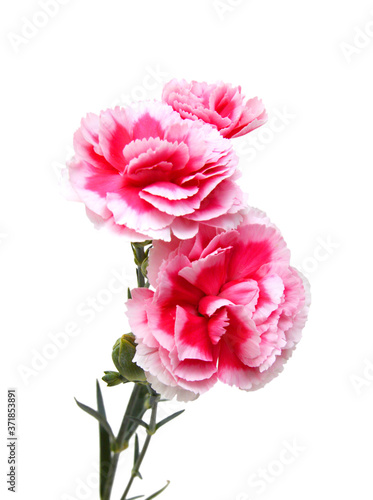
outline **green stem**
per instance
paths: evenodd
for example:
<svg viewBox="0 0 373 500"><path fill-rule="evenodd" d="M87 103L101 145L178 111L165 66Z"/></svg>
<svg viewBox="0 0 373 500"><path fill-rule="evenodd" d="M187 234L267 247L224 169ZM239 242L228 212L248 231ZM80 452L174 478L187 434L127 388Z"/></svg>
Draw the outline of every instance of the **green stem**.
<svg viewBox="0 0 373 500"><path fill-rule="evenodd" d="M143 262L145 258L145 253L144 248L140 246L136 246L135 249L137 259L140 264L140 265L137 265L136 273L137 275L138 287L145 287L146 283L145 278L142 272L141 265L142 261Z"/></svg>
<svg viewBox="0 0 373 500"><path fill-rule="evenodd" d="M111 460L110 467L108 472L104 490L102 498L102 500L110 500L111 493L115 476L116 471L119 459L119 453L114 453Z"/></svg>
<svg viewBox="0 0 373 500"><path fill-rule="evenodd" d="M138 475L140 467L143 461L151 440L152 435L156 432L156 420L158 401L158 396L151 395L151 409L152 409L149 426L149 430L147 432L147 436L142 449L136 462L132 470L130 479L124 492L120 500L126 500L128 494L130 490L134 480Z"/></svg>
<svg viewBox="0 0 373 500"><path fill-rule="evenodd" d="M145 397L148 397L148 391L145 385L135 384L125 413L122 422L116 441L118 448L113 454L108 473L102 500L110 500L113 484L119 460L119 456L122 451L128 447L128 442L136 430L139 425L130 420L126 417L131 416L141 419L147 409L145 406Z"/></svg>
<svg viewBox="0 0 373 500"><path fill-rule="evenodd" d="M104 490L102 500L110 500L111 494L119 460L120 453L128 446L128 442L137 429L138 425L126 417L131 416L141 419L147 409L145 406L145 397L147 397L148 393L146 386L135 383L135 386L133 390L116 440L118 448L112 455ZM146 256L143 246L139 245L131 244L133 250L137 260L137 268L136 270L138 286L141 287L146 287L146 279L142 272L141 265Z"/></svg>
<svg viewBox="0 0 373 500"><path fill-rule="evenodd" d="M130 416L136 416L133 411L136 406L142 388L139 384L135 384L134 388L121 424L121 426L117 437L117 441L119 450L125 447L126 441L128 442L128 430L130 426L134 423L130 421L125 417Z"/></svg>

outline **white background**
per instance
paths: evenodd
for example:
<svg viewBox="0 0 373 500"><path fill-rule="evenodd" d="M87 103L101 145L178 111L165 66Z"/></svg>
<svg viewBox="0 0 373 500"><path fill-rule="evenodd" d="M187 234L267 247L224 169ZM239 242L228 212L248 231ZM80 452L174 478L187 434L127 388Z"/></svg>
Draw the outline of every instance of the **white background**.
<svg viewBox="0 0 373 500"><path fill-rule="evenodd" d="M171 479L171 485L161 498L182 500L327 499L372 499L373 408L372 269L372 231L373 2L361 0L266 0L110 1L72 0L58 3L54 17L44 16L37 0L1 0L1 180L0 187L1 337L1 496L12 497L6 490L6 387L18 387L18 498L24 500L87 500L99 498L96 487L98 447L96 422L77 408L73 396L90 405L95 405L95 379L112 366L110 355L113 343L127 328L124 312L125 290L115 272L129 285L135 284L127 242L92 228L82 205L66 202L59 194L58 178L81 117L132 98L160 98L163 83L173 77L210 81L221 80L241 86L247 97L261 96L271 117L267 126L236 142L243 174L241 182L251 204L265 210L282 232L292 252L293 262L310 276L313 298L311 313L301 343L282 375L258 393L246 393L219 384L196 402L187 404L187 411L155 436L142 469L144 481L136 480L133 494L150 494ZM110 420L116 431L129 394L127 387L102 388ZM112 500L119 500L127 481L132 459L130 451L123 460ZM64 348L50 351L51 336L66 340ZM90 297L105 303L98 312L88 305ZM75 338L60 334L75 324ZM175 403L163 413L185 407ZM29 22L45 26L32 29ZM267 475L258 485L259 474ZM295 444L295 452L284 451ZM110 296L108 287L118 290Z"/></svg>

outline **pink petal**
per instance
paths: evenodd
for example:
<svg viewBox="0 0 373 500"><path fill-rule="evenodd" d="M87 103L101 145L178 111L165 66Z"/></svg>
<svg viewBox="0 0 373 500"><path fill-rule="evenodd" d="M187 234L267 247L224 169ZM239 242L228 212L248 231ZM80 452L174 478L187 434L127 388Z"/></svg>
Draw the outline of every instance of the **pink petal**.
<svg viewBox="0 0 373 500"><path fill-rule="evenodd" d="M175 331L175 341L179 360L182 361L186 359L193 359L205 361L212 361L213 359L212 347L208 333L207 327L208 325L208 320L180 306L176 306Z"/></svg>
<svg viewBox="0 0 373 500"><path fill-rule="evenodd" d="M159 210L140 198L138 189L127 187L117 191L116 193L109 193L107 196L107 205L113 214L116 223L126 225L140 232L145 232L149 234L149 230L154 230L166 228L172 223L174 217L159 211Z"/></svg>
<svg viewBox="0 0 373 500"><path fill-rule="evenodd" d="M227 305L232 305L232 302L223 298L219 294L219 297L215 296L207 296L203 297L199 303L198 310L199 313L206 316L211 316L220 308Z"/></svg>
<svg viewBox="0 0 373 500"><path fill-rule="evenodd" d="M215 253L192 263L191 267L187 267L181 270L178 274L181 276L193 285L197 287L207 295L215 295L219 294L220 289L226 281L227 263L229 259L231 251L231 247L219 250Z"/></svg>
<svg viewBox="0 0 373 500"><path fill-rule="evenodd" d="M253 313L259 296L259 288L257 282L254 280L248 279L244 281L231 281L227 283L222 287L219 297L224 298L228 300L232 303L238 305L243 305L248 306L248 310Z"/></svg>
<svg viewBox="0 0 373 500"><path fill-rule="evenodd" d="M112 110L108 110L101 113L100 118L99 141L103 154L108 162L116 168L119 172L123 172L125 165L123 153L124 148L132 139L132 118L129 110L117 107Z"/></svg>

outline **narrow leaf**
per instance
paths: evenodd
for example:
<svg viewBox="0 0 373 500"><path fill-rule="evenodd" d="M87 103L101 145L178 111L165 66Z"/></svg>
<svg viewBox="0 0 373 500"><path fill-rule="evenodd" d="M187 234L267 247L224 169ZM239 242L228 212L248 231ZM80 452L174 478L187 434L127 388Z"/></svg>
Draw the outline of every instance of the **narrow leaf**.
<svg viewBox="0 0 373 500"><path fill-rule="evenodd" d="M158 423L157 422L156 429L157 430L161 427L175 418L184 412L186 410L181 410L177 412L164 419Z"/></svg>
<svg viewBox="0 0 373 500"><path fill-rule="evenodd" d="M135 465L138 459L139 455L139 441L137 433L135 436L134 457L134 465Z"/></svg>
<svg viewBox="0 0 373 500"><path fill-rule="evenodd" d="M138 418L130 416L127 416L126 418L131 421L135 422L137 424L142 426L146 429L149 430L149 427L147 423L146 423L142 420Z"/></svg>
<svg viewBox="0 0 373 500"><path fill-rule="evenodd" d="M84 411L98 420L103 427L108 433L112 440L115 441L115 438L111 428L105 417L104 417L99 413L91 408L81 403L75 399L76 402L79 407L80 408Z"/></svg>
<svg viewBox="0 0 373 500"><path fill-rule="evenodd" d="M167 481L167 483L163 488L152 495L146 498L145 500L151 500L158 496L159 495L169 486L170 482L171 481Z"/></svg>
<svg viewBox="0 0 373 500"><path fill-rule="evenodd" d="M99 425L99 431L100 453L100 495L102 499L104 492L109 469L111 460L110 435L100 422ZM102 395L99 383L96 380L97 403L98 411L101 416L106 420L106 414Z"/></svg>

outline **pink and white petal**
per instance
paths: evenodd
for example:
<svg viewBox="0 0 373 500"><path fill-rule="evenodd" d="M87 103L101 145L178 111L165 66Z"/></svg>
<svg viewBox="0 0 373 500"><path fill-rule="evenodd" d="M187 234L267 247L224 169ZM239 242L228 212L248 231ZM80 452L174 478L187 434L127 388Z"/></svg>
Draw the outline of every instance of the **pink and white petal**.
<svg viewBox="0 0 373 500"><path fill-rule="evenodd" d="M218 380L231 386L235 386L245 390L250 390L253 385L251 374L255 370L244 365L239 359L231 348L223 341L220 344L220 350L218 368Z"/></svg>
<svg viewBox="0 0 373 500"><path fill-rule="evenodd" d="M171 230L175 237L181 240L190 239L197 235L199 228L199 222L191 221L184 217L179 217L175 218L171 225Z"/></svg>
<svg viewBox="0 0 373 500"><path fill-rule="evenodd" d="M109 209L108 210L106 196L108 191L115 191L121 188L122 180L118 174L105 170L96 168L84 161L78 161L73 159L69 164L69 177L71 185L81 201L92 211L106 219L113 215Z"/></svg>
<svg viewBox="0 0 373 500"><path fill-rule="evenodd" d="M229 321L229 325L226 330L226 334L221 342L224 343L232 349L239 360L248 367L258 366L255 361L261 352L261 338L254 322L250 317L250 312L246 310L245 306L228 306L227 309Z"/></svg>
<svg viewBox="0 0 373 500"><path fill-rule="evenodd" d="M147 275L151 286L156 287L157 280L160 269L162 264L166 259L170 258L170 254L178 247L180 242L175 238L173 238L168 242L160 240L154 241L153 245L149 253L149 264L147 270Z"/></svg>
<svg viewBox="0 0 373 500"><path fill-rule="evenodd" d="M133 121L132 110L123 108L116 107L116 108L107 110L101 113L100 118L99 141L103 154L106 159L112 166L116 168L118 172L123 172L125 168L125 162L123 154L123 149L133 138Z"/></svg>
<svg viewBox="0 0 373 500"><path fill-rule="evenodd" d="M276 310L282 301L284 290L284 284L282 279L277 275L270 275L259 280L258 284L260 292L259 293L259 297L253 317L254 321L258 325L262 323L268 319L272 312Z"/></svg>
<svg viewBox="0 0 373 500"><path fill-rule="evenodd" d="M179 359L175 349L170 352L170 358L173 368L173 374L182 379L188 382L202 381L211 378L217 371L216 362L203 361L195 359L188 359L181 361Z"/></svg>
<svg viewBox="0 0 373 500"><path fill-rule="evenodd" d="M301 303L298 312L293 319L293 325L290 329L286 331L286 350L291 349L298 343L301 338L303 329L307 321L311 300L310 285L307 279L300 272L299 274L302 279L305 293L304 299Z"/></svg>
<svg viewBox="0 0 373 500"><path fill-rule="evenodd" d="M199 394L183 388L178 385L173 386L169 386L160 382L157 378L148 372L145 373L145 374L148 381L154 390L159 394L165 399L170 400L176 396L176 400L183 402L187 402L196 400L199 396Z"/></svg>
<svg viewBox="0 0 373 500"><path fill-rule="evenodd" d="M221 287L226 282L227 264L230 258L231 251L231 247L218 250L213 254L211 254L206 257L193 262L190 267L186 267L179 271L179 275L185 279L190 283L201 290L207 295L218 295Z"/></svg>
<svg viewBox="0 0 373 500"><path fill-rule="evenodd" d="M139 191L139 196L141 199L146 201L149 205L154 207L163 213L176 217L188 215L194 213L199 204L192 199L178 200L170 200L165 198L161 196L156 196L145 191L145 190Z"/></svg>
<svg viewBox="0 0 373 500"><path fill-rule="evenodd" d="M104 219L93 212L86 208L86 212L88 217L94 225L96 229L106 229L113 233L115 233L126 239L127 241L136 242L141 242L149 240L149 236L142 234L124 226L116 224L112 215L108 219Z"/></svg>
<svg viewBox="0 0 373 500"><path fill-rule="evenodd" d="M213 361L213 348L208 333L208 319L202 317L197 314L197 311L193 312L177 305L176 310L176 317L174 321L175 335L175 343L177 351L177 356L180 361L191 359L206 361Z"/></svg>
<svg viewBox="0 0 373 500"><path fill-rule="evenodd" d="M278 261L289 262L290 254L280 233L274 229L261 225L250 225L240 226L239 235L230 260L229 265L228 280L238 280L250 278L256 280L256 272L264 265L274 261Z"/></svg>
<svg viewBox="0 0 373 500"><path fill-rule="evenodd" d="M217 345L222 337L226 332L227 328L229 325L229 320L227 310L224 308L219 311L210 318L208 324L208 333L211 341L213 345Z"/></svg>
<svg viewBox="0 0 373 500"><path fill-rule="evenodd" d="M189 381L182 378L178 378L178 385L183 388L194 392L198 394L202 394L206 392L212 388L216 383L218 379L217 377L217 373L213 373L211 377L203 379L204 380Z"/></svg>
<svg viewBox="0 0 373 500"><path fill-rule="evenodd" d="M220 296L213 296L207 295L200 300L198 307L198 312L203 315L209 317L213 315L216 311L224 306L229 305L233 305L233 303L229 300Z"/></svg>
<svg viewBox="0 0 373 500"><path fill-rule="evenodd" d="M159 271L159 275L158 284L155 295L156 300L159 306L174 306L185 303L197 307L200 300L204 295L202 291L179 275L180 271L190 266L190 260L184 255L175 253L169 260L164 262Z"/></svg>
<svg viewBox="0 0 373 500"><path fill-rule="evenodd" d="M129 299L126 304L127 308L127 315L132 332L135 336L138 343L141 341L143 343L147 346L153 348L157 348L159 344L155 339L153 334L149 326L147 314L146 310L146 306L150 304L154 296L154 292L145 288L137 288L132 290L132 299Z"/></svg>
<svg viewBox="0 0 373 500"><path fill-rule="evenodd" d="M227 283L222 287L219 297L224 298L230 301L234 304L239 305L245 305L248 311L253 312L258 301L259 295L259 290L258 283L254 280L248 279L243 281L231 281Z"/></svg>
<svg viewBox="0 0 373 500"><path fill-rule="evenodd" d="M175 218L172 216L161 212L156 208L140 198L138 188L126 187L115 193L109 193L107 196L107 205L109 209L113 214L116 223L125 225L142 233L148 234L149 230L159 230L168 227Z"/></svg>
<svg viewBox="0 0 373 500"><path fill-rule="evenodd" d="M194 195L198 192L198 186L192 186L186 187L180 186L172 182L160 181L143 188L143 192L146 192L156 196L160 196L165 198L169 200L180 200L189 198Z"/></svg>
<svg viewBox="0 0 373 500"><path fill-rule="evenodd" d="M241 194L240 188L234 183L229 180L223 180L202 202L198 210L193 215L188 215L188 219L198 221L208 221L224 215L236 204L236 200L240 198Z"/></svg>
<svg viewBox="0 0 373 500"><path fill-rule="evenodd" d="M174 347L175 343L174 337L175 335L175 307L167 307L160 305L156 300L146 306L149 327L154 337L162 347L169 351Z"/></svg>
<svg viewBox="0 0 373 500"><path fill-rule="evenodd" d="M133 359L135 363L143 369L147 373L149 373L155 377L163 384L170 386L177 386L177 380L175 376L170 372L163 362L161 356L160 357L161 350L157 348L151 348L147 346L140 341L136 349L135 355Z"/></svg>

